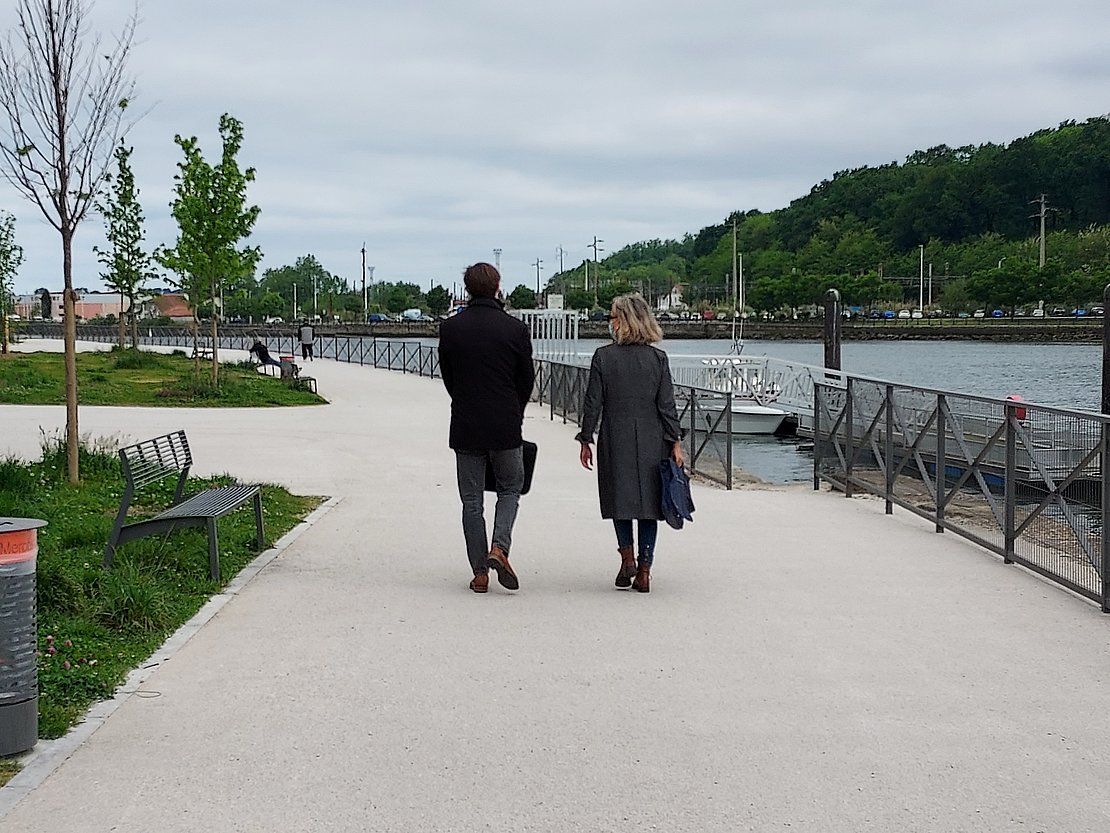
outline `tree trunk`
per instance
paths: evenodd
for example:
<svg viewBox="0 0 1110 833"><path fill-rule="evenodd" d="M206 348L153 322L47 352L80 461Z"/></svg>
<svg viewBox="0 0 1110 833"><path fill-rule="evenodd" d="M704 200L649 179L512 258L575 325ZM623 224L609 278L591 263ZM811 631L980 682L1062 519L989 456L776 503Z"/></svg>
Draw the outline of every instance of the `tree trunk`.
<svg viewBox="0 0 1110 833"><path fill-rule="evenodd" d="M192 322L193 346L193 359L192 357L194 385L199 383L199 358L200 354L199 343L199 320L194 308Z"/></svg>
<svg viewBox="0 0 1110 833"><path fill-rule="evenodd" d="M121 292L121 304L118 316L118 346L120 350L125 349L125 327L123 305L123 295Z"/></svg>
<svg viewBox="0 0 1110 833"><path fill-rule="evenodd" d="M78 484L80 479L79 458L78 401L76 358L76 330L75 295L72 285L72 250L73 234L72 230L66 230L63 223L62 239L63 247L63 272L64 282L63 305L64 364L65 372L67 473L70 484Z"/></svg>
<svg viewBox="0 0 1110 833"><path fill-rule="evenodd" d="M9 341L10 337L9 320L6 310L3 313L3 319L2 326L3 330L2 343L2 352L5 356L9 353Z"/></svg>
<svg viewBox="0 0 1110 833"><path fill-rule="evenodd" d="M212 280L212 305L211 324L210 329L212 342L211 346L212 350L211 369L211 383L213 388L217 388L219 379L218 346L218 319L222 312L222 306L217 307L216 286L216 282Z"/></svg>
<svg viewBox="0 0 1110 833"><path fill-rule="evenodd" d="M129 298L129 307L128 311L131 339L131 348L138 349L137 312L135 308L135 297L133 293Z"/></svg>

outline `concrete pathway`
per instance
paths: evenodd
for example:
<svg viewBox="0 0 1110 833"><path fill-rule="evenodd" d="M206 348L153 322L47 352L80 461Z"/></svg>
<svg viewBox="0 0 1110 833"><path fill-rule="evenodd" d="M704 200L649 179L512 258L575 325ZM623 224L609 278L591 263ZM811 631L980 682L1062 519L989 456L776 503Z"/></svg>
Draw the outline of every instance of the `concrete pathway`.
<svg viewBox="0 0 1110 833"><path fill-rule="evenodd" d="M598 516L594 477L579 468L573 431L533 406L524 431L541 449L533 493L523 499L512 555L523 588L470 594L447 431L449 400L438 381L318 360L309 366L330 406L311 408L228 411L82 408L81 432L135 440L182 427L189 433L200 474L226 471L340 499L148 678L41 784L22 774L0 793L4 832L345 831L1095 831L1110 828L1110 621L1092 605L903 512L885 518L881 502L795 488L728 492L696 484L697 521L680 532L663 530L650 596L612 589L618 559L611 530ZM58 430L63 409L0 406L0 453L36 454L40 429Z"/></svg>

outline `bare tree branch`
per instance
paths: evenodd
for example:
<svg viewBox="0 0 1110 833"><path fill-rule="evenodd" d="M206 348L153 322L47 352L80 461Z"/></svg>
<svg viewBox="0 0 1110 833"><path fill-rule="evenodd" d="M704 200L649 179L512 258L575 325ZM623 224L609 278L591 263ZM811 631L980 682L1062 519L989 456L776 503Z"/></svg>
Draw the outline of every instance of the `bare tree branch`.
<svg viewBox="0 0 1110 833"><path fill-rule="evenodd" d="M106 177L114 148L135 120L128 108L134 96L134 81L126 69L138 21L138 4L105 55L100 37L88 33L87 0L16 0L16 23L0 43L0 174L40 210L61 236L63 254L67 421L66 437L70 481L78 481L77 385L76 380L74 299L72 273L72 242L76 227L85 219Z"/></svg>

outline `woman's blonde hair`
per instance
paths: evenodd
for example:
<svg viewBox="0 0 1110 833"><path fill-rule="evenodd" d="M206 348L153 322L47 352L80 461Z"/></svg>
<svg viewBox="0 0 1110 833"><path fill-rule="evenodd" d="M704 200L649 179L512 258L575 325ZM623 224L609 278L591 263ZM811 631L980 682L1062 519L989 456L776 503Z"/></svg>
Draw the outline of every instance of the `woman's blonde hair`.
<svg viewBox="0 0 1110 833"><path fill-rule="evenodd" d="M651 344L661 341L663 337L662 330L643 297L638 293L630 293L613 298L611 310L620 323L615 330L615 342L622 345Z"/></svg>

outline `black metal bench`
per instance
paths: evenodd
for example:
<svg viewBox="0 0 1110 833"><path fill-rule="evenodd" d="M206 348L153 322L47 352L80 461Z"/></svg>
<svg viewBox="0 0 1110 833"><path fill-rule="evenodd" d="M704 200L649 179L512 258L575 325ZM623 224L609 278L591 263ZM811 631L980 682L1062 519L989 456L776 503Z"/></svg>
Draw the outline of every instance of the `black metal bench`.
<svg viewBox="0 0 1110 833"><path fill-rule="evenodd" d="M218 581L220 576L217 529L216 520L253 500L258 550L265 548L260 485L235 485L207 490L186 498L184 494L184 486L193 461L187 438L183 429L169 434L121 448L119 454L125 479L125 487L120 506L102 562L105 568L111 565L116 549L124 543L144 537L168 533L180 528L207 527L210 571L212 578ZM177 483L173 505L152 518L126 523L127 514L136 490L170 476L177 476Z"/></svg>

